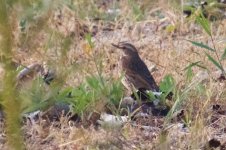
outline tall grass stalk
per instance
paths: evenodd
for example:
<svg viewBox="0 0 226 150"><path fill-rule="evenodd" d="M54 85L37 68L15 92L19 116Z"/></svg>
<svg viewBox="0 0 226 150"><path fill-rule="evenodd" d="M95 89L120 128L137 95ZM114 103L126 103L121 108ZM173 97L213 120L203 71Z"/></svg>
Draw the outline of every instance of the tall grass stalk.
<svg viewBox="0 0 226 150"><path fill-rule="evenodd" d="M15 77L15 72L12 65L12 47L13 43L12 38L12 32L9 19L10 13L9 15L9 10L6 3L6 0L0 0L0 48L1 56L5 58L3 62L5 72L4 77L3 85L3 89L0 94L0 99L2 103L6 117L6 128L7 142L10 150L11 149L24 149L23 140L22 135L21 137L20 118L20 101L17 90L16 91L15 84L16 84Z"/></svg>

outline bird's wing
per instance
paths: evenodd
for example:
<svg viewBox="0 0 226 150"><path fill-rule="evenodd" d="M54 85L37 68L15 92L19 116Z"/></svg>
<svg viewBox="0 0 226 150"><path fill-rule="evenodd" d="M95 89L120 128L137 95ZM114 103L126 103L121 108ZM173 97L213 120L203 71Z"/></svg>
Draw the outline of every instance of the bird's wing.
<svg viewBox="0 0 226 150"><path fill-rule="evenodd" d="M126 72L125 77L127 80L128 84L132 84L128 86L131 86L129 87L133 86L137 89L143 88L148 90L152 89L151 88L149 84L141 75L134 71L130 69L126 69Z"/></svg>
<svg viewBox="0 0 226 150"><path fill-rule="evenodd" d="M134 62L133 61L133 65L130 66L134 68L131 68L131 69L138 73L141 79L142 77L147 83L148 81L149 87L150 85L150 90L155 91L159 91L159 88L156 83L154 79L150 73L147 67L144 62L140 59L140 61Z"/></svg>

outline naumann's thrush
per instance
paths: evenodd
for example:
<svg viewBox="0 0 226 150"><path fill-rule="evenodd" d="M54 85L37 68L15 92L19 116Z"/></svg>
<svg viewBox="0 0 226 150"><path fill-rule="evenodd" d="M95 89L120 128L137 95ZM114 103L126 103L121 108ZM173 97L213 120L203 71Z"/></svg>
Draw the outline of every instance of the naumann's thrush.
<svg viewBox="0 0 226 150"><path fill-rule="evenodd" d="M122 70L125 74L125 76L122 81L122 82L126 88L133 91L135 87L136 91L137 90L141 89L150 90L154 92L159 92L159 88L156 83L154 79L150 73L146 65L142 60L139 55L137 49L132 44L125 42L120 42L116 45L117 44L112 44L113 46L122 50L123 54L120 61L120 66Z"/></svg>

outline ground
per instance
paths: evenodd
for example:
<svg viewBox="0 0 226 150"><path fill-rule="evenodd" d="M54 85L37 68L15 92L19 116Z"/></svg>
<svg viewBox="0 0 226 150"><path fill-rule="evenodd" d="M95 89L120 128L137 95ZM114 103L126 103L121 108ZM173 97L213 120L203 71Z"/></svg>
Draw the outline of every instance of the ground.
<svg viewBox="0 0 226 150"><path fill-rule="evenodd" d="M204 43L212 47L211 37L193 20L183 17L182 11L175 6L164 1L156 2L149 6L145 7L145 1L140 6L146 10L143 17L139 19L136 12L132 11L136 9L132 3L120 1L102 1L107 4L101 3L96 4L101 13L106 12L108 20L103 20L99 18L82 18L81 16L90 13L90 8L85 12L84 10L79 13L65 5L59 8L51 8L51 11L45 14L41 16L37 16L37 22L31 22L24 36L21 32L21 27L19 23L20 19L12 19L13 33L14 42L13 49L13 54L15 61L25 66L35 63L45 64L54 68L59 75L59 79L63 78L65 82L62 87L75 87L83 83L87 75L94 75L98 73L97 60L100 60L103 76L108 80L120 81L120 74L118 63L120 56L120 51L114 48L111 44L126 40L136 46L141 57L149 68L158 84L168 74L172 75L175 80L176 84L177 95L170 102L170 106L175 106L174 103L179 103L173 115L173 119L168 120L168 117L157 117L153 116L137 121L135 126L130 120L119 127L108 127L92 124L87 125L70 120L66 117L60 117L60 121L49 121L42 118L33 123L25 119L22 124L22 128L26 149L126 149L208 149L208 144L213 145L219 142L222 144L218 149L226 149L226 134L225 130L226 122L226 109L225 80L219 81L220 74L219 70L205 55L205 50L191 44L188 40ZM211 23L212 36L217 50L219 54L223 54L226 46L225 41L225 35L226 20L222 19ZM0 149L8 149L6 138L7 134L4 128L6 126L2 120L0 131ZM201 65L208 69L203 69L199 67L192 68L194 77L188 80L185 68L190 64L198 61L202 61ZM104 111L103 107L100 103L93 108L99 113ZM90 46L88 38L84 38L86 33L91 33L93 46ZM81 1L80 7L93 6ZM130 93L124 89L123 97L128 96ZM109 19L118 13L118 18ZM4 74L4 70L0 69L1 74ZM211 54L216 59L215 53ZM108 98L103 96L103 101ZM223 66L226 64L223 60L222 62ZM96 12L91 10L91 14ZM17 14L12 14L12 16L17 16Z"/></svg>

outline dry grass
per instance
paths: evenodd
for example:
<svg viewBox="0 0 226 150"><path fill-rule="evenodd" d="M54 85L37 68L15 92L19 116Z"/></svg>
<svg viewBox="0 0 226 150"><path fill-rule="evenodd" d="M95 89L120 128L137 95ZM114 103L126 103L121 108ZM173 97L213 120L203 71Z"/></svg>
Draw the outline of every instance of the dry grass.
<svg viewBox="0 0 226 150"><path fill-rule="evenodd" d="M128 41L132 43L137 47L142 58L150 68L155 64L157 69L153 74L158 84L164 76L171 73L176 80L178 90L183 90L188 85L186 80L184 68L191 62L203 61L205 66L207 66L213 75L216 69L207 59L201 49L193 46L184 39L188 39L210 43L210 39L196 24L187 22L181 15L179 10L173 11L172 6L167 4L163 0L150 6L144 20L138 21L134 21L131 10L126 1L119 1L121 15L117 21L93 21L91 18L85 19L78 18L78 14L65 7L57 9L45 16L43 20L49 20L41 26L45 30L41 30L36 27L30 27L31 33L27 36L33 36L26 41L22 38L19 29L17 20L13 23L15 27L13 31L15 40L14 52L15 60L24 65L28 65L36 62L45 63L56 68L59 74L63 74L67 71L65 87L70 86L76 86L83 82L86 75L93 74L97 72L93 59L100 59L103 63L103 68L104 76L119 80L118 61L120 57L120 52L112 47L110 43L116 43L120 41ZM156 130L145 130L140 127L135 127L128 123L121 128L111 129L91 126L87 128L70 121L68 122L67 118L62 117L60 122L53 122L49 123L42 119L36 124L25 123L22 128L25 136L25 146L29 149L120 149L199 149L205 146L209 139L215 138L225 144L226 140L225 128L226 124L226 111L222 114L212 110L213 105L218 104L226 108L226 93L225 82L221 83L209 78L209 79L202 82L202 86L194 87L186 96L181 108L185 110L186 123L188 126L187 131L181 128L181 121L175 121L167 125L165 131L161 128L164 118L152 118L149 120L145 120L145 124L156 128ZM218 49L225 49L225 30L226 22L223 20L212 25L215 40ZM93 31L97 28L99 29L93 39L94 44L94 48L86 52L87 41L83 37L86 31ZM7 149L5 138L4 124L1 122L0 133L0 149ZM62 60L59 56L63 53L61 45L68 36L72 42ZM175 27L175 31L169 31L165 28L170 25ZM164 20L156 16L158 12L165 16ZM195 74L202 71L199 67L194 69ZM103 6L102 11L107 11ZM146 0L143 4L150 1Z"/></svg>

